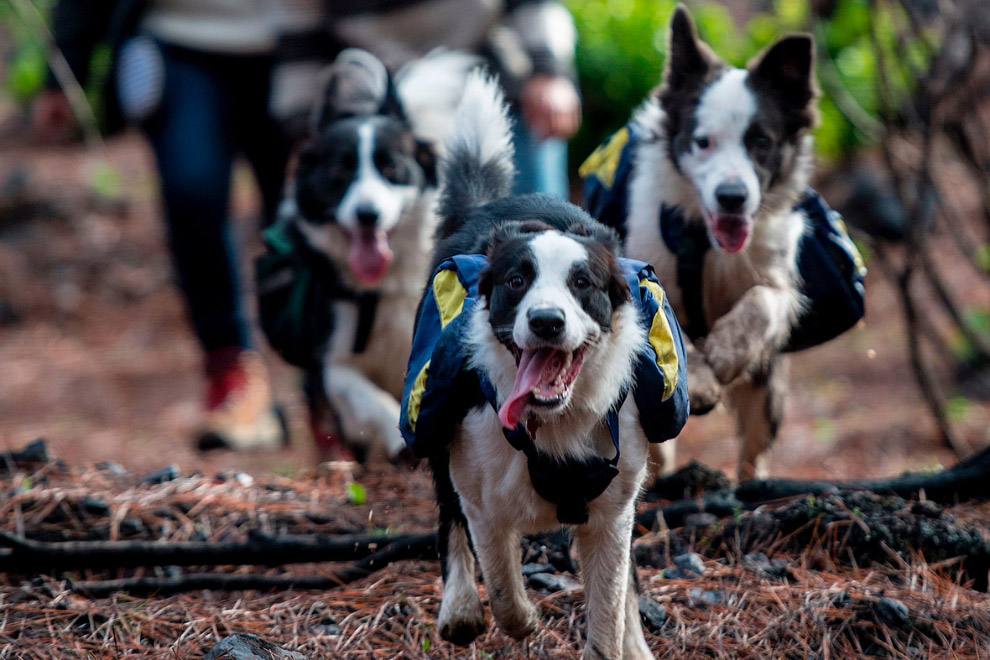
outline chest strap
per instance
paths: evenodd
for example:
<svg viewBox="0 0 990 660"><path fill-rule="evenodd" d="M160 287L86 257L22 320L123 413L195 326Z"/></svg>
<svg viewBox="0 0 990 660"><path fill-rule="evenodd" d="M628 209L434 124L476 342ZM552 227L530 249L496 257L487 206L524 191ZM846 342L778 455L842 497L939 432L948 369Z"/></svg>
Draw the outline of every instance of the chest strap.
<svg viewBox="0 0 990 660"><path fill-rule="evenodd" d="M708 235L703 225L699 223L686 223L682 212L676 207L661 206L658 219L660 233L666 246L676 257L677 281L686 318L681 327L692 340L706 336L709 330L703 307L703 269L705 256L711 245Z"/></svg>
<svg viewBox="0 0 990 660"><path fill-rule="evenodd" d="M615 449L614 458L594 457L584 460L562 459L540 452L525 425L521 423L513 430L503 428L503 433L513 448L524 453L527 459L531 483L540 497L556 506L557 521L563 524L582 524L587 522L589 517L588 503L601 495L618 473L619 447L619 426L618 411L628 392L624 391L602 421L608 429ZM479 384L485 398L497 413L498 408L497 397L493 386L485 376L479 374Z"/></svg>

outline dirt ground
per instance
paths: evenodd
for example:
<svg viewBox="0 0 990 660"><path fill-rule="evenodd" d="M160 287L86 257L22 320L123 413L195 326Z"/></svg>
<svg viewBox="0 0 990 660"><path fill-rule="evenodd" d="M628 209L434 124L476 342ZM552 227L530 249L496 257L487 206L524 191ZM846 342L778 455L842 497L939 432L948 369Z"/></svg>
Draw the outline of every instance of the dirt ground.
<svg viewBox="0 0 990 660"><path fill-rule="evenodd" d="M314 467L294 371L269 355L278 398L288 410L294 431L290 450L252 455L199 454L190 447L204 393L198 348L191 333L172 276L158 204L150 154L137 135L111 141L105 149L13 147L0 151L0 184L7 198L54 207L22 223L12 213L0 228L0 298L18 320L0 325L0 448L17 448L38 437L46 438L54 454L76 465L111 459L134 469L152 469L173 462L185 469L216 470L236 467L258 473L296 474ZM802 477L877 477L953 463L954 453L941 445L909 371L898 303L888 282L873 268L867 280L867 316L865 322L833 342L794 356L788 412L769 463L772 475ZM734 469L736 446L731 418L721 408L705 417L691 419L678 444L679 462L693 458L729 473ZM243 168L236 173L232 215L246 254L258 249L254 234L256 202L249 174ZM990 403L969 402L957 416L965 437L973 449L990 444Z"/></svg>
<svg viewBox="0 0 990 660"><path fill-rule="evenodd" d="M175 541L229 540L252 530L309 534L355 531L423 532L433 529L435 516L428 473L380 466L343 473L315 473L294 371L268 355L279 400L286 406L294 434L291 448L277 453L200 455L190 447L204 392L198 351L172 279L148 152L137 137L112 141L105 151L21 146L0 150L0 196L25 212L3 214L0 229L0 449L16 449L40 437L64 466L0 474L0 530L34 538L126 538ZM433 628L440 600L437 562L405 561L341 589L314 592L206 591L150 598L124 595L90 599L73 592L65 580L123 577L123 570L28 578L0 573L0 658L197 658L227 633L251 632L315 658L574 658L583 644L584 613L581 587L528 590L541 610L542 626L527 642L513 642L493 628L467 651L442 642ZM990 650L990 622L983 594L960 584L952 562L928 565L921 556L880 568L851 565L825 537L800 552L767 552L785 565L786 580L743 566L742 554L722 549L706 554L704 578L674 579L656 566L641 570L644 596L665 608L667 623L646 633L652 649L662 657L791 658L867 657L985 658ZM810 478L878 477L952 464L957 458L940 443L908 369L898 304L891 287L875 268L868 279L868 320L838 340L795 356L788 416L769 461L772 475ZM694 459L731 474L736 464L731 422L723 409L690 421L680 441L678 462ZM247 253L258 249L253 231L256 202L247 173L238 171L231 213ZM990 403L975 401L957 413L957 421L972 449L990 444ZM174 462L184 477L162 485L141 484L141 474ZM266 570L267 575L326 575L335 569L324 564ZM986 506L951 510L956 521L987 520ZM346 483L352 478L365 486L367 500L356 505ZM87 468L104 460L123 465L127 472ZM220 573L253 574L260 569L229 567ZM967 292L972 284L950 275L949 282ZM232 469L252 473L255 479L232 477Z"/></svg>

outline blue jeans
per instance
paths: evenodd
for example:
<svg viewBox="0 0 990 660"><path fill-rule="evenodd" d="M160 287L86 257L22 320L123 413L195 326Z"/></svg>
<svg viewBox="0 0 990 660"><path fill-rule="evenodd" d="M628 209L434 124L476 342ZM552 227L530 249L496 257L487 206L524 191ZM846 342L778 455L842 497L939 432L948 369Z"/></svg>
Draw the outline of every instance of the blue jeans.
<svg viewBox="0 0 990 660"><path fill-rule="evenodd" d="M272 221L279 202L290 145L277 124L267 113L272 59L264 57L219 55L163 46L165 81L161 106L143 127L157 157L170 245L181 289L187 301L191 321L199 341L206 350L249 345L250 332L241 303L240 260L231 238L228 211L233 161L238 154L244 154L252 168L263 199L263 223Z"/></svg>
<svg viewBox="0 0 990 660"><path fill-rule="evenodd" d="M559 139L535 140L526 127L522 117L517 109L513 109L510 115L514 122L513 139L515 150L515 158L516 176L513 190L514 194L537 193L545 193L557 196L565 200L569 199L569 186L567 170L567 142Z"/></svg>

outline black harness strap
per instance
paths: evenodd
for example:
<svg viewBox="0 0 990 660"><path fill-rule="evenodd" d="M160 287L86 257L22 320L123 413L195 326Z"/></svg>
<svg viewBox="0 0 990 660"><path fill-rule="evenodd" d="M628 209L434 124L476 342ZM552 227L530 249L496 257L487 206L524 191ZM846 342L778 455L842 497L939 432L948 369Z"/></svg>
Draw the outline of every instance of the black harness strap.
<svg viewBox="0 0 990 660"><path fill-rule="evenodd" d="M369 291L358 293L351 291L351 297L356 301L358 308L358 319L354 342L352 349L354 353L359 354L364 352L370 339L373 326L376 317L379 299L379 292Z"/></svg>
<svg viewBox="0 0 990 660"><path fill-rule="evenodd" d="M692 340L706 336L709 330L703 307L703 270L705 255L711 247L710 241L704 226L698 223L686 223L683 215L677 207L661 206L658 221L661 235L668 249L675 253L677 265L677 283L681 293L686 316L686 322L681 327Z"/></svg>
<svg viewBox="0 0 990 660"><path fill-rule="evenodd" d="M352 351L357 354L363 353L369 342L377 312L380 295L377 291L356 291L344 285L336 265L323 254L312 248L296 225L292 222L287 229L306 266L311 269L314 274L325 282L331 282L329 293L329 300L345 300L352 301L357 305L358 315L357 324Z"/></svg>
<svg viewBox="0 0 990 660"><path fill-rule="evenodd" d="M525 425L521 424L512 430L503 428L503 433L512 447L526 455L531 482L538 495L545 500L556 505L558 522L565 524L582 524L587 522L589 517L588 503L601 495L618 473L619 447L619 434L618 411L628 392L624 391L602 421L608 429L616 451L614 458L594 457L586 460L560 459L540 452ZM487 401L497 411L498 407L496 394L490 380L478 373L479 385Z"/></svg>

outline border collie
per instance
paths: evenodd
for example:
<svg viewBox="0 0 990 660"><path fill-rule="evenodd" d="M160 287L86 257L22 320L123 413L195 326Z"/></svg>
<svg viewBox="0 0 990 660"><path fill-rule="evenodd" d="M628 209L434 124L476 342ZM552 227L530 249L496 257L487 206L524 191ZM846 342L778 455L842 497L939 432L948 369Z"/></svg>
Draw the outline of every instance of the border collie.
<svg viewBox="0 0 990 660"><path fill-rule="evenodd" d="M627 255L653 264L661 281L668 284L671 303L682 322L688 305L700 305L710 332L693 347L688 345L688 369L693 411L713 407L724 393L736 416L742 442L738 463L738 477L744 481L764 472L762 456L774 439L781 419L787 367L781 352L804 305L797 265L798 246L806 227L806 217L793 209L808 184L812 158L811 128L816 124L813 42L809 35L786 35L742 69L729 67L698 39L687 9L678 5L671 22L663 84L635 114L632 120L648 138L637 147L630 176L625 246ZM704 255L700 300L688 300L678 285L677 259L657 229L661 208L676 208L683 217L685 226L702 227L712 247Z"/></svg>
<svg viewBox="0 0 990 660"><path fill-rule="evenodd" d="M477 63L474 57L452 51L432 53L398 73L394 85L384 66L372 54L351 48L342 52L328 70L321 104L314 111L313 136L300 150L285 214L310 248L332 264L332 330L320 366L308 378L307 389L318 450L325 457L339 457L341 448L334 429L359 456L368 450L394 459L405 448L398 427L405 358L409 352L421 284L426 276L436 223L436 156L434 144L445 121L449 127L467 73Z"/></svg>
<svg viewBox="0 0 990 660"><path fill-rule="evenodd" d="M439 542L444 580L438 627L443 639L467 645L487 627L474 576L476 549L495 622L509 635L519 640L537 629L537 609L526 597L520 569L522 535L570 524L575 539L588 602L588 632L584 657L640 659L652 657L641 628L631 541L636 498L646 476L649 432L638 396L644 387L637 366L646 354L652 367L660 365L659 353L647 352L655 333L665 337L672 372L660 380L674 387L680 336L670 308L662 306L662 291L654 281L662 327L644 322L617 254L618 236L572 204L546 195L510 196L513 170L507 107L496 83L479 73L469 78L443 162L438 238L434 267L467 255L487 255L477 279L477 292L470 307L464 300L465 288L457 298L455 343L440 355L460 354L484 399L468 403L452 426L450 444L431 456L440 509ZM584 489L593 479L586 466L603 466L610 473L597 492L583 497L575 510L550 491ZM676 415L675 429L656 439L675 436L686 417L686 387L678 388L683 415ZM421 306L424 316L430 307L430 291L447 288L436 275ZM416 370L410 368L405 401L427 401L428 394L408 395ZM646 406L653 412L676 398L656 396ZM444 327L454 327L450 312L440 310ZM437 435L423 430L423 415L419 413L417 434ZM439 372L437 348L429 367ZM456 396L466 396L464 387L456 384Z"/></svg>

